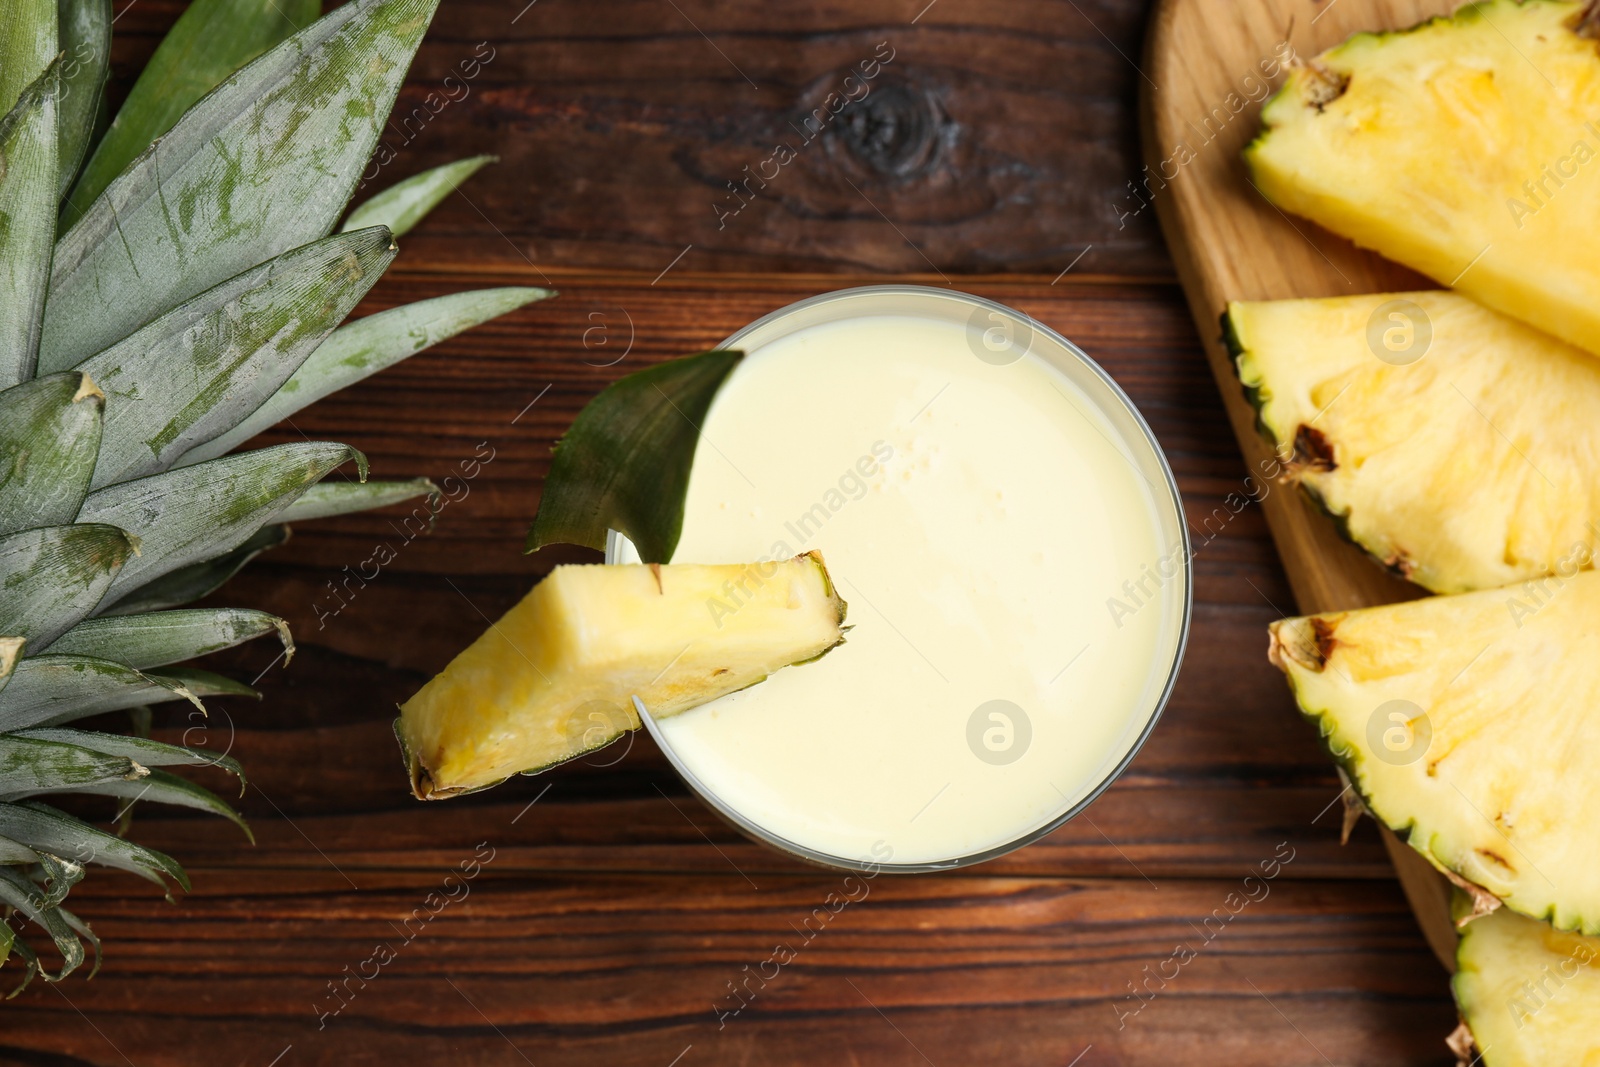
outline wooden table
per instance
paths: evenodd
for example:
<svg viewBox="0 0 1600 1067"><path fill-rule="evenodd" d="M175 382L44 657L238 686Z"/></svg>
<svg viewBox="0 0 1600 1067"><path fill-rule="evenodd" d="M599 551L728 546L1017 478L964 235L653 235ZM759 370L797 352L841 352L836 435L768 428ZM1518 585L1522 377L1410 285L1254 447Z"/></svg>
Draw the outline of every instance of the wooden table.
<svg viewBox="0 0 1600 1067"><path fill-rule="evenodd" d="M1224 505L1246 477L1152 217L1126 185L1140 173L1135 114L1145 4L1128 0L821 0L782 7L694 0L445 2L390 126L396 157L371 188L471 151L503 158L413 234L363 312L476 284L553 284L563 295L452 341L308 411L269 439L338 438L367 451L377 477L446 476L493 454L428 534L408 539L395 514L310 524L232 583L225 599L288 617L301 649L287 670L265 643L218 657L229 672L259 679L265 701L220 703L204 740L244 760L254 848L223 822L140 810L134 834L187 864L196 890L173 906L132 877L101 872L74 891L75 906L108 942L99 977L33 987L4 1009L0 1062L22 1064L604 1064L608 1067L731 1064L1376 1065L1450 1062L1440 1041L1455 1023L1444 974L1419 936L1370 824L1340 848L1337 780L1265 657L1264 628L1291 600L1258 511ZM390 725L393 707L553 565L588 553L519 553L554 440L601 385L653 361L706 348L756 316L818 291L890 279L954 286L1015 305L1078 341L1138 402L1174 464L1199 546L1194 634L1173 703L1130 771L1080 818L1012 857L950 875L879 879L771 978L748 978L841 881L743 842L686 793L648 739L478 796L426 807L408 798ZM118 74L142 60L179 8L163 0L118 1ZM874 54L885 56L867 93L806 145L793 128ZM728 192L786 137L797 156L751 197ZM469 93L431 115L426 97L475 58ZM382 544L397 554L375 579L331 592ZM194 726L181 709L161 712L156 736L176 741ZM1293 855L1264 893L1243 880L1264 862Z"/></svg>

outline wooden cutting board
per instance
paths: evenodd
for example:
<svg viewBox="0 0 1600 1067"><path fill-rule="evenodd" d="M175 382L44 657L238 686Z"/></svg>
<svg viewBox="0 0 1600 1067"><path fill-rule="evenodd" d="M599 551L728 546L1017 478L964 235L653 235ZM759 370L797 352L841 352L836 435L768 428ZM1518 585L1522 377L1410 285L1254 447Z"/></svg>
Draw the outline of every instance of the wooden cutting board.
<svg viewBox="0 0 1600 1067"><path fill-rule="evenodd" d="M1275 208L1252 186L1239 153L1258 130L1261 104L1282 82L1286 62L1305 61L1357 31L1404 28L1457 6L1449 0L1160 0L1147 37L1141 112L1145 170L1118 208L1119 216L1138 214L1154 204L1247 465L1259 484L1274 467L1271 447L1256 430L1254 412L1246 402L1220 334L1219 319L1228 301L1331 296L1438 287L1430 281ZM1423 591L1390 575L1337 534L1332 523L1287 486L1273 486L1261 502L1297 602L1276 607L1287 613L1348 609L1418 597ZM1450 886L1427 862L1385 829L1385 844L1427 939L1446 967L1454 971L1456 933L1449 914Z"/></svg>

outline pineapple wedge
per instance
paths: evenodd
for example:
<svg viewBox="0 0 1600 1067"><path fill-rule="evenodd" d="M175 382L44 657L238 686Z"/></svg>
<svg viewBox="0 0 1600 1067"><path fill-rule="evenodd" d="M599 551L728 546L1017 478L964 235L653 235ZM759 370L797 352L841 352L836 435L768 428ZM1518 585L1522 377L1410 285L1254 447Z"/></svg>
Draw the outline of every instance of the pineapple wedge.
<svg viewBox="0 0 1600 1067"><path fill-rule="evenodd" d="M1600 51L1594 38L1600 23L1600 7L1571 0L1487 0L1402 32L1358 34L1290 72L1283 89L1262 108L1264 131L1244 154L1255 185L1273 203L1580 347L1600 354L1600 264L1586 237L1600 220Z"/></svg>
<svg viewBox="0 0 1600 1067"><path fill-rule="evenodd" d="M1600 853L1594 848L1593 815L1600 810L1600 780L1592 761L1600 746L1600 659L1593 650L1600 635L1600 573L1585 571L1568 578L1554 577L1507 588L1278 621L1270 627L1270 660L1286 673L1302 713L1317 723L1325 743L1371 812L1488 909L1497 899L1516 912L1590 935L1600 934Z"/></svg>
<svg viewBox="0 0 1600 1067"><path fill-rule="evenodd" d="M1339 523L1341 531L1396 573L1438 593L1466 592L1591 566L1600 502L1600 360L1454 293L1437 291L1230 304L1222 327L1241 381L1290 476Z"/></svg>
<svg viewBox="0 0 1600 1067"><path fill-rule="evenodd" d="M1452 982L1457 1004L1485 1067L1596 1067L1600 1056L1600 939L1556 931L1547 925L1505 911L1473 920L1466 926L1457 953L1458 970ZM1462 1062L1472 1062L1470 1050L1463 1050Z"/></svg>
<svg viewBox="0 0 1600 1067"><path fill-rule="evenodd" d="M735 565L562 565L403 705L396 727L408 765L414 794L421 799L441 799L492 786L517 773L534 773L598 748L641 725L631 699L637 695L655 717L669 716L758 683L778 669L817 658L842 642L846 603L836 594L820 554L813 551L786 561Z"/></svg>

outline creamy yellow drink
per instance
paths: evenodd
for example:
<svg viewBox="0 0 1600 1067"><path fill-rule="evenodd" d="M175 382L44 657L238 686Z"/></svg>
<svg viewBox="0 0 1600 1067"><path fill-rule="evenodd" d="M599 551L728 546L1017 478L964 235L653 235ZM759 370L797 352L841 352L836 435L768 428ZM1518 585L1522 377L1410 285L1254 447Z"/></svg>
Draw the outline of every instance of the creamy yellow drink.
<svg viewBox="0 0 1600 1067"><path fill-rule="evenodd" d="M867 296L799 329L759 329L705 420L688 491L685 526L673 563L732 563L820 550L849 609L847 640L822 659L659 723L657 732L704 792L767 835L826 857L922 865L957 860L1006 845L1048 825L1099 788L1138 744L1165 697L1187 618L1187 559L1180 518L1164 465L1119 396L1053 336L948 294ZM712 617L737 612L761 576L754 572L706 603Z"/></svg>

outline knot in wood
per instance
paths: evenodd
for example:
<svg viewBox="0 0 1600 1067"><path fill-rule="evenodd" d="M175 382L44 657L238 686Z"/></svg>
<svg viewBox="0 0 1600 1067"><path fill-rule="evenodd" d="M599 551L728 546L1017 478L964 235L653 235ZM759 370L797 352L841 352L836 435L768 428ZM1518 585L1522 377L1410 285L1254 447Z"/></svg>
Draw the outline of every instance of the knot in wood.
<svg viewBox="0 0 1600 1067"><path fill-rule="evenodd" d="M856 163L866 170L885 176L907 178L931 169L936 161L942 118L936 103L928 93L902 80L885 79L867 96L845 108L834 128L834 135Z"/></svg>

